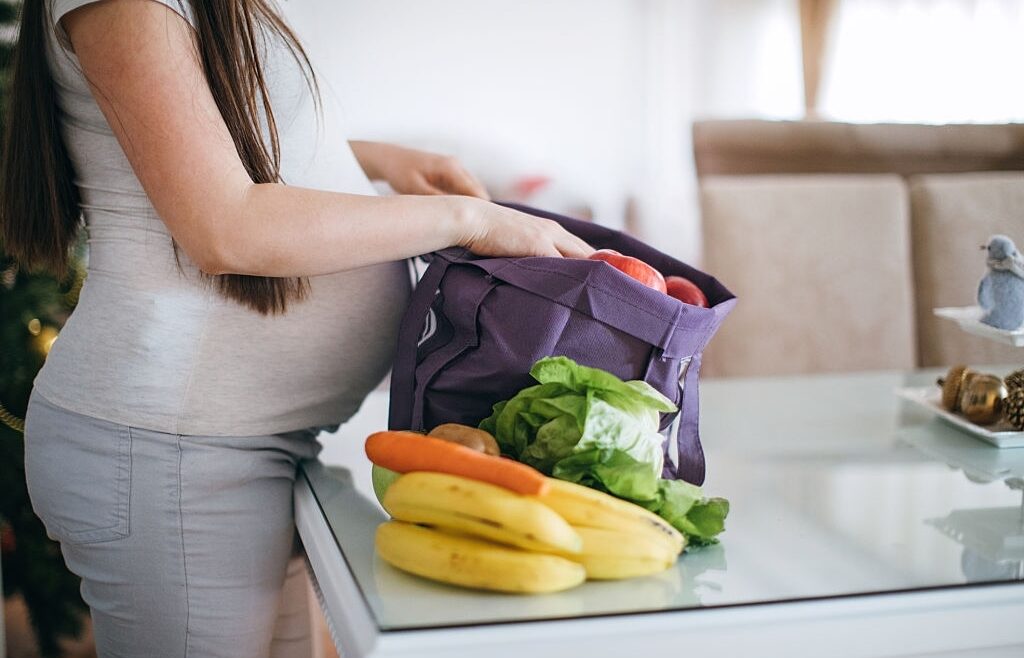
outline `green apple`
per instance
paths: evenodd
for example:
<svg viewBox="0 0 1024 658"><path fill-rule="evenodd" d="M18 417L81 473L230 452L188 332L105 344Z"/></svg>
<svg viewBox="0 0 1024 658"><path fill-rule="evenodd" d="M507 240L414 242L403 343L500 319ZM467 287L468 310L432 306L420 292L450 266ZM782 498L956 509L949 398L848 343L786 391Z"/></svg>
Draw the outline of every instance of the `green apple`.
<svg viewBox="0 0 1024 658"><path fill-rule="evenodd" d="M372 483L375 494L379 502L383 503L384 494L391 484L401 476L401 474L374 464L371 471Z"/></svg>

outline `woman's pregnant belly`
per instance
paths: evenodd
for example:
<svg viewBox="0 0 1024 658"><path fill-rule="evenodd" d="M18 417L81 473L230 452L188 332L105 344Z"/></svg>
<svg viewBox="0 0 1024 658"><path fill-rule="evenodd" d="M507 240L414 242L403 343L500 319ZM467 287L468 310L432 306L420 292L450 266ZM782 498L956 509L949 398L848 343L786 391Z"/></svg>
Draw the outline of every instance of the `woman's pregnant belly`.
<svg viewBox="0 0 1024 658"><path fill-rule="evenodd" d="M363 398L387 372L393 354L398 327L410 290L406 264L399 261L311 279L310 297L292 304L283 316L262 316L216 293L208 287L181 280L159 287L91 273L76 309L59 337L36 383L43 395L66 408L121 423L173 433L242 436L340 424L357 410Z"/></svg>

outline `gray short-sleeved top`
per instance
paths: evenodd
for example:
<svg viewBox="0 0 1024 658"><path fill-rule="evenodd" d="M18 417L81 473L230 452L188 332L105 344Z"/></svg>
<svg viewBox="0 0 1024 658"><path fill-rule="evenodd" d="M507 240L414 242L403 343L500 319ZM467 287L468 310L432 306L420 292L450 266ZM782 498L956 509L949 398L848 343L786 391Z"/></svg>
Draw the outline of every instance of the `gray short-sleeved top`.
<svg viewBox="0 0 1024 658"><path fill-rule="evenodd" d="M67 13L93 0L47 0L52 27L48 54L61 114L61 129L74 167L89 239L88 275L78 303L36 380L36 390L52 402L76 412L124 424L176 434L241 436L338 425L356 411L365 395L386 374L409 289L407 271L403 263L389 263L311 279L311 296L291 306L284 316L265 317L223 296L201 281L198 270L182 251L179 270L168 230L154 209L92 95L58 21ZM309 188L370 195L376 193L350 151L337 107L325 96L322 121L317 119L313 98L299 67L282 44L269 41L264 58L270 96L278 126L282 157L281 174L286 183ZM186 0L155 0L169 7L168 20L192 20L190 5Z"/></svg>

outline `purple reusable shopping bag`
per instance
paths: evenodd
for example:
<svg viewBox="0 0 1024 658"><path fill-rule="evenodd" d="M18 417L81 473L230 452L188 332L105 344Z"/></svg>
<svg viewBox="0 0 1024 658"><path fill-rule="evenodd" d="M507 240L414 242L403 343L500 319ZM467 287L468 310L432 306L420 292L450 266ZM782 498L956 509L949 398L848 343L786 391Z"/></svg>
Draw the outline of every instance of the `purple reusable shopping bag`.
<svg viewBox="0 0 1024 658"><path fill-rule="evenodd" d="M735 297L713 277L688 266L619 231L526 207L508 204L512 208L554 220L596 248L612 249L642 259L666 275L682 275L698 285L709 299L710 308L693 307L643 285L602 261L548 258L487 258L457 247L436 252L412 296L402 322L391 380L389 428L425 430L442 423L455 422L474 426L491 414L492 406L535 382L528 373L534 362L545 356L564 355L583 365L605 369L625 380L644 379L681 409L675 444L666 440L664 477L702 484L705 469L698 431L698 376L702 350L735 303ZM664 414L661 430L671 428L676 414Z"/></svg>

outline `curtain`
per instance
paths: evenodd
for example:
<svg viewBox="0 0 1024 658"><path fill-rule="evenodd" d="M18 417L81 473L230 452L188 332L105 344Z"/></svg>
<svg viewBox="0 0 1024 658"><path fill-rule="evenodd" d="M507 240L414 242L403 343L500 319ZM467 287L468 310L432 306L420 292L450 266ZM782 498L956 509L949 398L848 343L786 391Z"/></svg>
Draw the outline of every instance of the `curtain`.
<svg viewBox="0 0 1024 658"><path fill-rule="evenodd" d="M822 70L825 63L826 45L836 0L800 0L800 24L805 114L810 117L816 116L817 112Z"/></svg>

